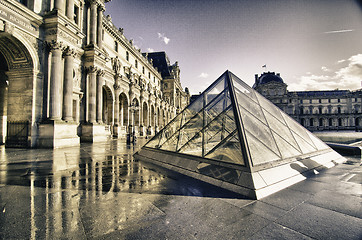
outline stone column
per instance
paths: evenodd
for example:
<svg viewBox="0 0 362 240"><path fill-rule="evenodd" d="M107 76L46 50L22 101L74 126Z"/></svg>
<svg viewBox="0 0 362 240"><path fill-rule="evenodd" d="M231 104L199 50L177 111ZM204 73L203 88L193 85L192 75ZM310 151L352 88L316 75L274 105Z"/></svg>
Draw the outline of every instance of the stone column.
<svg viewBox="0 0 362 240"><path fill-rule="evenodd" d="M115 96L114 113L114 123L115 125L119 125L120 108L119 94L119 90L116 90L115 92Z"/></svg>
<svg viewBox="0 0 362 240"><path fill-rule="evenodd" d="M97 44L100 49L102 49L103 46L102 41L102 32L103 28L102 23L103 17L103 13L105 10L103 6L99 6L97 10Z"/></svg>
<svg viewBox="0 0 362 240"><path fill-rule="evenodd" d="M92 66L88 68L89 79L88 84L89 82L88 91L88 121L91 123L95 123L96 121L96 104L97 80L96 71L97 73L97 68L93 66Z"/></svg>
<svg viewBox="0 0 362 240"><path fill-rule="evenodd" d="M58 42L53 42L49 44L50 50L52 54L51 59L51 63L50 84L49 88L50 93L49 98L49 118L52 120L61 120L61 108L62 94L61 90L62 88L61 83L62 85L61 73L62 48L63 48L62 44Z"/></svg>
<svg viewBox="0 0 362 240"><path fill-rule="evenodd" d="M97 28L97 6L96 1L90 1L90 44L96 44Z"/></svg>
<svg viewBox="0 0 362 240"><path fill-rule="evenodd" d="M66 12L67 17L73 22L74 20L74 0L68 0L68 2L66 8L67 11Z"/></svg>
<svg viewBox="0 0 362 240"><path fill-rule="evenodd" d="M143 121L143 97L141 93L140 99L139 114L139 123L140 127L144 126L145 125Z"/></svg>
<svg viewBox="0 0 362 240"><path fill-rule="evenodd" d="M73 119L73 76L74 54L74 50L72 50L68 47L64 53L64 75L63 96L63 119L66 121L72 121Z"/></svg>
<svg viewBox="0 0 362 240"><path fill-rule="evenodd" d="M54 3L54 9L59 11L63 13L64 13L64 6L65 8L64 0L55 0Z"/></svg>
<svg viewBox="0 0 362 240"><path fill-rule="evenodd" d="M97 115L96 113L97 121L98 123L102 123L103 117L102 119L103 107L103 81L104 71L98 71L97 74L97 94L96 92L97 98L96 106L97 110Z"/></svg>

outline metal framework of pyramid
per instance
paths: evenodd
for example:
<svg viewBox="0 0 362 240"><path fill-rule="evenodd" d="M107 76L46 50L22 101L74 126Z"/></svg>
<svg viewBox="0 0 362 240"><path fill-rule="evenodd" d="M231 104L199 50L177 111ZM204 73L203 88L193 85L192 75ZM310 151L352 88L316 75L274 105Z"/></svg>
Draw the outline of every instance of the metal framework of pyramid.
<svg viewBox="0 0 362 240"><path fill-rule="evenodd" d="M315 173L324 168L328 168L346 160L323 142L229 71L226 71L193 102L188 106L157 134L135 155L136 159L149 162L247 196L259 199L302 180L306 178L307 174Z"/></svg>

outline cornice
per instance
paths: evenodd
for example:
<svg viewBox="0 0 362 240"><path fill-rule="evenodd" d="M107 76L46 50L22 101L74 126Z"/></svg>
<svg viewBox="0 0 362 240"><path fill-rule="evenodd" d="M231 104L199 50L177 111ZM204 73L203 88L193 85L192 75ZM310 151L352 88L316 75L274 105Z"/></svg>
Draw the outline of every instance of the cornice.
<svg viewBox="0 0 362 240"><path fill-rule="evenodd" d="M31 21L35 24L39 26L43 23L43 17L32 11L26 7L22 4L14 0L9 0L3 1L5 0L0 0L0 4L7 8L11 9L13 11L20 16L21 16Z"/></svg>

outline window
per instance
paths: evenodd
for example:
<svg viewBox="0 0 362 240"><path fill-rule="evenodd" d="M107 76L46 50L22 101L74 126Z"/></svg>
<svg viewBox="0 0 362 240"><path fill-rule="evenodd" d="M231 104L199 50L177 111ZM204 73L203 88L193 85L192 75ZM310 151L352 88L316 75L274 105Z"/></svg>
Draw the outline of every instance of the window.
<svg viewBox="0 0 362 240"><path fill-rule="evenodd" d="M130 52L126 51L126 60L129 61L129 53Z"/></svg>
<svg viewBox="0 0 362 240"><path fill-rule="evenodd" d="M319 99L319 103L322 103L322 99Z"/></svg>
<svg viewBox="0 0 362 240"><path fill-rule="evenodd" d="M78 26L79 24L79 15L78 17L79 13L79 7L75 5L74 8L74 21Z"/></svg>
<svg viewBox="0 0 362 240"><path fill-rule="evenodd" d="M138 66L138 62L139 61L135 60L135 67L137 70Z"/></svg>
<svg viewBox="0 0 362 240"><path fill-rule="evenodd" d="M142 66L142 73L145 74L145 68L146 67Z"/></svg>
<svg viewBox="0 0 362 240"><path fill-rule="evenodd" d="M150 72L148 72L148 77L150 80L151 77Z"/></svg>
<svg viewBox="0 0 362 240"><path fill-rule="evenodd" d="M312 99L311 100L310 98L309 103L312 103Z"/></svg>
<svg viewBox="0 0 362 240"><path fill-rule="evenodd" d="M338 103L340 103L340 99L338 99Z"/></svg>
<svg viewBox="0 0 362 240"><path fill-rule="evenodd" d="M319 107L319 114L323 114L322 107Z"/></svg>
<svg viewBox="0 0 362 240"><path fill-rule="evenodd" d="M116 40L114 43L114 49L117 53L118 51L118 43Z"/></svg>
<svg viewBox="0 0 362 240"><path fill-rule="evenodd" d="M17 0L18 2L26 6L27 6L28 2L27 0Z"/></svg>
<svg viewBox="0 0 362 240"><path fill-rule="evenodd" d="M338 107L338 114L341 114L341 107Z"/></svg>

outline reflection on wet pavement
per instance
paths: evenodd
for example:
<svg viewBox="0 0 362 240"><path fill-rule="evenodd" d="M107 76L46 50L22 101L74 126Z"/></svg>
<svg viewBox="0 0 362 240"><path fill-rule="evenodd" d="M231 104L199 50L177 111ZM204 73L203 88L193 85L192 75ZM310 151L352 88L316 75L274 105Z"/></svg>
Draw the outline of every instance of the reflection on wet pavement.
<svg viewBox="0 0 362 240"><path fill-rule="evenodd" d="M111 140L106 143L84 144L79 148L53 149L5 149L2 145L0 156L0 206L1 212L0 239L15 239L72 238L81 239L108 234L140 222L148 221L165 214L157 205L162 203L161 195L184 195L203 196L203 188L208 188L208 193L213 193L217 196L232 194L186 178L181 182L174 179L139 162L134 161L133 155L142 144L144 140L137 145L127 146L123 141ZM143 197L139 195L149 193Z"/></svg>

